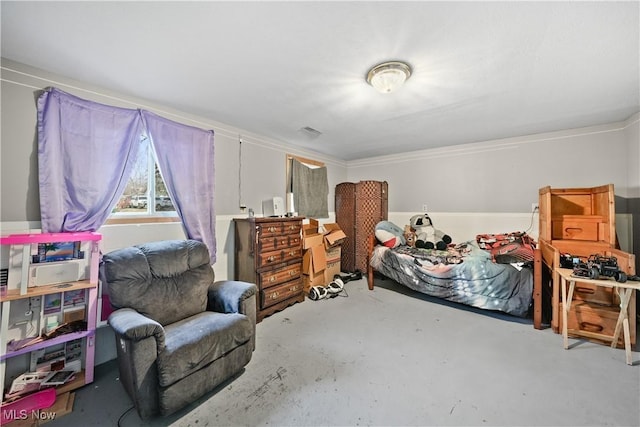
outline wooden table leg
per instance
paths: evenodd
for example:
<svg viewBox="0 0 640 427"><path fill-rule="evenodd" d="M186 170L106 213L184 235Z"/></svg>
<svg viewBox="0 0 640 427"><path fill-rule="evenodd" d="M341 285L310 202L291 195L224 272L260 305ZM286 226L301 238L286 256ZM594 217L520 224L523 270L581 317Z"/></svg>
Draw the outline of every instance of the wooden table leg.
<svg viewBox="0 0 640 427"><path fill-rule="evenodd" d="M564 348L567 349L569 348L568 337L568 314L570 310L572 298L575 286L575 281L570 281L569 289L567 294L567 281L563 276L561 279L562 288L563 316L563 326L562 330L563 336Z"/></svg>
<svg viewBox="0 0 640 427"><path fill-rule="evenodd" d="M620 313L616 325L611 345L612 349L616 347L621 331L623 329L623 334L625 347L626 361L628 365L632 365L631 356L631 350L629 326L628 311L628 306L631 298L632 290L623 288L619 290L620 298Z"/></svg>
<svg viewBox="0 0 640 427"><path fill-rule="evenodd" d="M552 295L551 300L552 310L551 327L555 333L560 333L559 318L560 312L559 308L559 304L561 297L561 289L557 289L559 287L561 288L561 277L555 268L552 273Z"/></svg>
<svg viewBox="0 0 640 427"><path fill-rule="evenodd" d="M625 345L626 361L627 365L633 365L632 358L630 341L630 337L629 322L628 317L623 320L624 335Z"/></svg>
<svg viewBox="0 0 640 427"><path fill-rule="evenodd" d="M563 307L562 313L563 317L563 325L562 329L564 348L568 350L568 329L567 325L568 321L567 293L567 286L566 279L561 278L561 288L562 294L561 292Z"/></svg>

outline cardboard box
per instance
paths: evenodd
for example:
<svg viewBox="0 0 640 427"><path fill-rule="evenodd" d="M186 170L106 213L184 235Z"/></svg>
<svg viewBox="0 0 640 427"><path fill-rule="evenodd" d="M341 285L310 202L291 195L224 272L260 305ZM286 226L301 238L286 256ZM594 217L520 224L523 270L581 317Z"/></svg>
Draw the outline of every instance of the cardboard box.
<svg viewBox="0 0 640 427"><path fill-rule="evenodd" d="M303 234L303 236L314 234L318 234L319 232L319 223L316 219L310 218L308 224L303 224L302 228Z"/></svg>
<svg viewBox="0 0 640 427"><path fill-rule="evenodd" d="M325 256L327 264L336 262L337 261L339 262L341 258L341 246L336 246L325 250Z"/></svg>
<svg viewBox="0 0 640 427"><path fill-rule="evenodd" d="M303 249L310 249L310 248L323 245L324 238L323 234L316 233L314 234L310 234L303 236Z"/></svg>
<svg viewBox="0 0 640 427"><path fill-rule="evenodd" d="M325 224L321 232L318 221L311 218L308 224L303 224L303 248L305 251L303 255L303 284L305 292L307 294L312 286L325 286L333 280L333 276L340 273L341 244L346 237L345 233L341 230L338 224L333 223Z"/></svg>
<svg viewBox="0 0 640 427"><path fill-rule="evenodd" d="M341 272L341 265L339 257L337 260L331 262L327 262L327 265L324 271L324 279L327 285L329 283L334 280L333 279L335 275L339 275Z"/></svg>
<svg viewBox="0 0 640 427"><path fill-rule="evenodd" d="M308 294L311 287L316 286L324 286L329 282L325 282L325 270L308 275L303 273L303 284L304 294Z"/></svg>
<svg viewBox="0 0 640 427"><path fill-rule="evenodd" d="M319 230L319 225L318 221L313 219L309 219L309 224L303 224L303 249L308 249L315 246L322 245L324 236Z"/></svg>
<svg viewBox="0 0 640 427"><path fill-rule="evenodd" d="M310 275L314 275L323 271L326 267L326 255L324 247L322 245L311 247L304 252L303 257L303 263L302 270L303 274Z"/></svg>
<svg viewBox="0 0 640 427"><path fill-rule="evenodd" d="M323 225L325 231L324 234L324 239L325 247L328 249L341 244L346 238L346 234L341 230L340 226L336 223L328 223Z"/></svg>
<svg viewBox="0 0 640 427"><path fill-rule="evenodd" d="M326 260L326 266L324 272L325 280L327 284L331 282L334 276L341 273L341 246L337 246L327 250L325 254Z"/></svg>

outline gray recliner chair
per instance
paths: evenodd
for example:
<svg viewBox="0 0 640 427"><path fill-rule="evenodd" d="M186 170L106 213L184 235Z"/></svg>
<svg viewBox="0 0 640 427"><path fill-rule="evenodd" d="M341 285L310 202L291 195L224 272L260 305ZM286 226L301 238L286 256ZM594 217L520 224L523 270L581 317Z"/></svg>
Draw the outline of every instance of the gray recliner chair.
<svg viewBox="0 0 640 427"><path fill-rule="evenodd" d="M234 281L215 281L206 244L193 240L174 240L149 243L117 250L103 255L102 276L107 285L111 303L115 310L107 319L115 333L120 380L133 402L141 418L146 419L158 414L166 416L189 404L240 372L250 360L255 346L256 312L256 286L250 283Z"/></svg>

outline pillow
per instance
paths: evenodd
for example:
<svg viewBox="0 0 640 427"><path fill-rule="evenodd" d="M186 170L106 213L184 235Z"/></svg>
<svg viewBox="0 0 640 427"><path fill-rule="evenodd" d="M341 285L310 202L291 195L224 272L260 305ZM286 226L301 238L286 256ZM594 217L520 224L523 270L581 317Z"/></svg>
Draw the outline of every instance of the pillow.
<svg viewBox="0 0 640 427"><path fill-rule="evenodd" d="M404 236L404 231L399 227L393 223L388 221L381 221L376 224L375 230L375 237L385 246L390 248L394 248L401 245L405 245L406 243Z"/></svg>

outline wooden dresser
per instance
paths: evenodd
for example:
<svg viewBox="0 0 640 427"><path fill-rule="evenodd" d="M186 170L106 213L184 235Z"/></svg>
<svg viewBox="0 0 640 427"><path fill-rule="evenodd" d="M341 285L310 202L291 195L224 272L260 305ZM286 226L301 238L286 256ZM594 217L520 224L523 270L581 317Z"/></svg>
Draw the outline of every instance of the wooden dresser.
<svg viewBox="0 0 640 427"><path fill-rule="evenodd" d="M616 239L614 189L612 183L604 186L585 188L555 188L545 187L539 190L540 223L539 230L539 243L544 267L542 283L543 311L546 305L547 317L554 332L560 333L563 327L560 277L555 271L560 266L560 258L563 253L586 260L592 254L617 257L619 269L630 275L635 275L635 255L616 249ZM600 334L613 335L620 309L620 299L614 288L601 287L577 280L574 296L574 301L568 314L568 328L588 338ZM635 292L632 293L628 314L630 319L635 319ZM631 343L636 344L636 322L632 321L630 327ZM618 343L620 347L624 346L624 341L621 337Z"/></svg>
<svg viewBox="0 0 640 427"><path fill-rule="evenodd" d="M235 230L235 279L254 283L258 286L259 294L257 300L257 320L260 321L265 317L283 309L292 304L304 301L304 297L302 278L302 217L286 218L255 218L234 218Z"/></svg>

